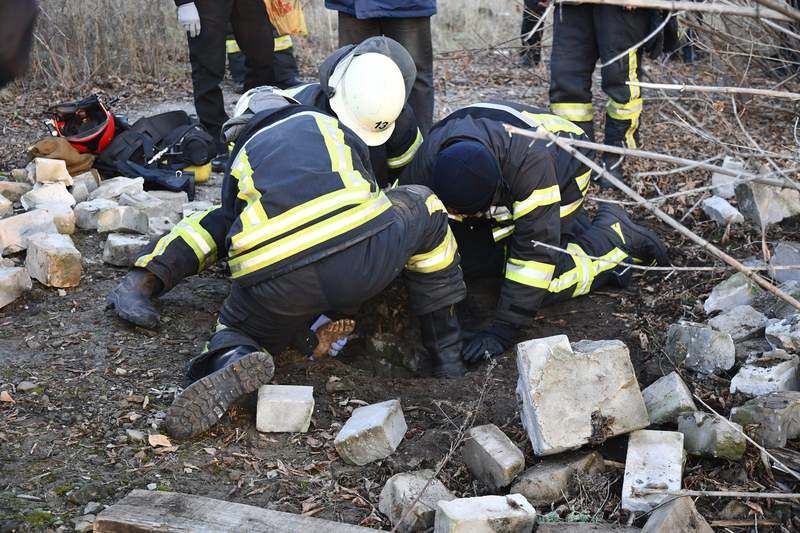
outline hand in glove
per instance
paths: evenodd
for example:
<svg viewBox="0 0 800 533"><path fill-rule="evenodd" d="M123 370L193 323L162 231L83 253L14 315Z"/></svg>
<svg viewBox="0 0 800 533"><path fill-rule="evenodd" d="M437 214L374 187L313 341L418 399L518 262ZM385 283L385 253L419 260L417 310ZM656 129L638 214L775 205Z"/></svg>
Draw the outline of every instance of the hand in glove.
<svg viewBox="0 0 800 533"><path fill-rule="evenodd" d="M478 333L466 344L462 350L462 359L469 363L475 363L484 360L490 359L502 353L510 347L516 330L516 328L510 324L503 322L495 322L491 327L484 331Z"/></svg>
<svg viewBox="0 0 800 533"><path fill-rule="evenodd" d="M345 346L347 344L348 338L346 337L342 337L332 343L330 348L328 351L328 355L335 358ZM321 314L310 327L310 331L316 332L318 328L331 322L330 318L323 314Z"/></svg>
<svg viewBox="0 0 800 533"><path fill-rule="evenodd" d="M200 34L201 28L201 24L198 11L194 2L190 2L177 7L177 14L178 22L189 35L189 37L194 38Z"/></svg>

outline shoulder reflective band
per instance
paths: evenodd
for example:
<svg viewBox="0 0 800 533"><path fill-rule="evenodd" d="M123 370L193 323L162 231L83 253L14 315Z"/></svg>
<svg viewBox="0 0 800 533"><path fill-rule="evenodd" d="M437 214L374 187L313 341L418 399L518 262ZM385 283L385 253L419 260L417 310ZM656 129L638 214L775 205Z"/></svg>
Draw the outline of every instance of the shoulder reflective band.
<svg viewBox="0 0 800 533"><path fill-rule="evenodd" d="M582 195L585 196L588 190L588 187L590 182L591 170L587 170L586 172L575 177L575 180Z"/></svg>
<svg viewBox="0 0 800 533"><path fill-rule="evenodd" d="M444 205L441 201L435 194L431 194L426 198L425 203L430 215L437 211L441 211L446 213L446 209Z"/></svg>
<svg viewBox="0 0 800 533"><path fill-rule="evenodd" d="M588 122L593 121L593 108L592 103L552 103L550 107L553 113L566 119L573 122Z"/></svg>
<svg viewBox="0 0 800 533"><path fill-rule="evenodd" d="M228 54L232 54L236 53L241 52L240 48L236 40L234 39L227 39L226 42L226 53Z"/></svg>
<svg viewBox="0 0 800 533"><path fill-rule="evenodd" d="M293 43L290 35L285 35L274 38L274 51L277 52L285 50L292 47Z"/></svg>
<svg viewBox="0 0 800 533"><path fill-rule="evenodd" d="M561 219L571 214L580 207L583 201L583 198L579 198L578 200L569 204L560 206L560 211L559 213Z"/></svg>
<svg viewBox="0 0 800 533"><path fill-rule="evenodd" d="M536 189L525 199L518 202L514 202L513 207L513 219L515 220L531 212L539 207L548 205L560 202L560 192L558 184L542 189Z"/></svg>
<svg viewBox="0 0 800 533"><path fill-rule="evenodd" d="M457 245L455 239L449 226L448 225L446 235L440 244L439 244L431 251L421 254L414 255L410 258L405 266L406 270L419 273L430 273L442 270L450 266L454 259L457 249Z"/></svg>
<svg viewBox="0 0 800 533"><path fill-rule="evenodd" d="M404 153L398 156L387 158L387 166L394 169L403 167L412 161L419 147L423 141L423 137L421 131L417 128L416 136L413 142Z"/></svg>
<svg viewBox="0 0 800 533"><path fill-rule="evenodd" d="M242 222L242 231L233 237L233 242L240 235L249 231L253 228L267 223L268 217L261 201L261 192L256 188L253 177L253 170L250 164L246 146L244 146L239 151L231 167L230 175L237 180L238 192L236 197L246 202L246 205L239 215L239 217Z"/></svg>
<svg viewBox="0 0 800 533"><path fill-rule="evenodd" d="M359 171L354 169L353 165L351 148L344 142L344 132L339 126L339 122L334 118L323 115L317 115L315 119L319 129L324 139L325 143L331 162L331 170L339 174L342 180L343 184L346 188L369 186L367 181L364 179Z"/></svg>
<svg viewBox="0 0 800 533"><path fill-rule="evenodd" d="M280 90L280 93L290 97L294 97L306 88L310 87L314 83L309 83L298 86Z"/></svg>
<svg viewBox="0 0 800 533"><path fill-rule="evenodd" d="M534 261L527 261L518 259L510 258L506 265L506 269L505 278L518 283L529 286L544 289L549 287L555 269L555 265Z"/></svg>

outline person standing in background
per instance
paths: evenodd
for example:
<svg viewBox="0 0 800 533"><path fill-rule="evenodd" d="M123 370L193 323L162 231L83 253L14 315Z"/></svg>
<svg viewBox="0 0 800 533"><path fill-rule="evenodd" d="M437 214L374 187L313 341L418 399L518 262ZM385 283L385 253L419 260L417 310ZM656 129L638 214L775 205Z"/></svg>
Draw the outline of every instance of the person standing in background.
<svg viewBox="0 0 800 533"><path fill-rule="evenodd" d="M522 50L521 57L521 62L522 66L529 67L539 65L541 61L541 43L544 31L544 24L539 24L538 29L536 26L543 15L547 7L547 0L524 0L524 4L521 31ZM537 31L533 31L535 27Z"/></svg>
<svg viewBox="0 0 800 533"><path fill-rule="evenodd" d="M375 36L386 36L398 41L413 57L418 72L409 100L423 135L430 129L433 121L434 92L433 83L433 56L431 34L430 17L436 13L436 0L325 0L325 6L338 12L339 47L360 43L367 38Z"/></svg>
<svg viewBox="0 0 800 533"><path fill-rule="evenodd" d="M273 29L274 39L274 56L273 63L274 85L279 88L284 89L300 85L298 65L294 55L294 47L291 35L280 35ZM246 75L245 56L230 29L226 42L226 50L228 61L228 68L232 78L237 85L237 90L241 93L246 92L244 86Z"/></svg>
<svg viewBox="0 0 800 533"><path fill-rule="evenodd" d="M22 74L28 66L33 39L33 31L38 11L36 2L32 0L3 0L0 4L0 34L3 38L0 44L0 89Z"/></svg>

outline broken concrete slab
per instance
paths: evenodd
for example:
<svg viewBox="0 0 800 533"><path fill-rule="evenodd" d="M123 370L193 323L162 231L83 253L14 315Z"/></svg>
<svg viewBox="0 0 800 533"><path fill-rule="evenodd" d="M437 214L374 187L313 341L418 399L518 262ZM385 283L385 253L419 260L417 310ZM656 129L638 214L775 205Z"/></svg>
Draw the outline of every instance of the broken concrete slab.
<svg viewBox="0 0 800 533"><path fill-rule="evenodd" d="M642 391L642 395L652 424L674 423L681 413L696 411L696 407L691 392L677 373L673 371L665 376L664 375Z"/></svg>
<svg viewBox="0 0 800 533"><path fill-rule="evenodd" d="M1 219L0 220L0 254L7 254L14 253L27 249L28 236L38 233L58 233L53 216L50 212L44 209L38 209Z"/></svg>
<svg viewBox="0 0 800 533"><path fill-rule="evenodd" d="M537 455L549 455L577 448L590 442L599 443L610 437L646 427L650 422L630 359L628 348L620 341L581 341L571 346L565 335L525 341L515 346L518 374L517 395L521 402L521 415L522 421ZM570 405L569 412L565 412L564 405Z"/></svg>
<svg viewBox="0 0 800 533"><path fill-rule="evenodd" d="M19 202L22 196L26 193L32 190L32 185L27 183L14 182L8 181L0 181L0 195L13 202Z"/></svg>
<svg viewBox="0 0 800 533"><path fill-rule="evenodd" d="M74 210L76 217L76 224L80 229L89 230L96 230L99 216L102 210L119 206L116 201L105 199L97 199L83 202L76 205Z"/></svg>
<svg viewBox="0 0 800 533"><path fill-rule="evenodd" d="M180 214L175 212L172 205L145 191L143 191L133 194L123 193L118 200L119 205L124 206L128 206L137 208L145 212L148 218L161 217L169 218L173 223L177 223L180 219Z"/></svg>
<svg viewBox="0 0 800 533"><path fill-rule="evenodd" d="M740 305L748 305L752 304L754 300L763 290L743 273L736 273L726 280L716 286L704 303L704 309L707 315L717 311L724 311Z"/></svg>
<svg viewBox="0 0 800 533"><path fill-rule="evenodd" d="M535 507L548 507L574 495L576 487L574 481L575 474L595 474L605 470L602 456L597 452L584 452L582 453L570 453L546 458L539 463L524 471L510 487L510 492L521 494Z"/></svg>
<svg viewBox="0 0 800 533"><path fill-rule="evenodd" d="M183 206L189 202L188 195L185 191L172 191L154 190L152 191L148 191L149 194L168 204L170 210L175 213L181 214L183 210Z"/></svg>
<svg viewBox="0 0 800 533"><path fill-rule="evenodd" d="M73 179L67 170L66 162L64 160L36 157L33 161L35 168L35 182L43 184L56 183L62 183L66 186L73 186Z"/></svg>
<svg viewBox="0 0 800 533"><path fill-rule="evenodd" d="M390 400L383 402L361 407L354 410L351 416L334 439L334 447L345 462L359 466L385 458L394 452L404 437L407 427L400 402L396 400Z"/></svg>
<svg viewBox="0 0 800 533"><path fill-rule="evenodd" d="M800 437L800 392L794 391L780 391L766 394L750 400L741 406L733 408L731 412L731 420L745 427L750 437L763 446L770 448L780 448L785 446L788 439L794 439Z"/></svg>
<svg viewBox="0 0 800 533"><path fill-rule="evenodd" d="M380 494L378 507L381 512L389 518L391 524L401 533L425 531L433 527L438 501L452 501L456 497L434 476L435 472L431 470L416 471L396 474L387 480ZM409 509L413 503L413 509Z"/></svg>
<svg viewBox="0 0 800 533"><path fill-rule="evenodd" d="M735 196L735 182L740 178L718 172L714 172L711 177L712 185L716 187L713 189L714 193L723 198L731 198ZM722 165L723 168L737 172L746 172L746 170L744 162L729 156L725 156Z"/></svg>
<svg viewBox="0 0 800 533"><path fill-rule="evenodd" d="M17 267L4 267L0 266L0 309L16 300L25 292L31 289L32 285L31 279L25 268Z"/></svg>
<svg viewBox="0 0 800 533"><path fill-rule="evenodd" d="M735 347L732 339L729 334L717 331L703 324L681 321L668 329L664 351L676 365L683 363L686 367L701 373L711 374L721 371L729 370L735 363Z"/></svg>
<svg viewBox="0 0 800 533"><path fill-rule="evenodd" d="M84 183L77 183L70 188L70 192L77 203L89 200L89 191Z"/></svg>
<svg viewBox="0 0 800 533"><path fill-rule="evenodd" d="M128 206L118 206L102 209L99 213L97 219L97 232L102 233L114 232L121 233L137 233L147 235L149 228L149 221L147 216L144 212L137 208Z"/></svg>
<svg viewBox="0 0 800 533"><path fill-rule="evenodd" d="M782 391L793 391L800 390L800 381L798 377L798 366L800 366L800 357L780 349L776 349L748 359L747 363L741 367L738 373L733 377L730 387L731 393L741 393L753 396L760 396L771 392Z"/></svg>
<svg viewBox="0 0 800 533"><path fill-rule="evenodd" d="M737 363L745 364L749 358L760 356L763 353L773 350L772 346L767 341L765 338L754 338L736 343L736 357Z"/></svg>
<svg viewBox="0 0 800 533"><path fill-rule="evenodd" d="M697 510L691 498L683 497L674 499L654 510L642 529L640 533L712 533L713 529Z"/></svg>
<svg viewBox="0 0 800 533"><path fill-rule="evenodd" d="M315 404L313 394L313 386L285 385L264 385L259 388L257 407L256 429L261 432L304 432L308 431Z"/></svg>
<svg viewBox="0 0 800 533"><path fill-rule="evenodd" d="M65 234L33 234L29 239L25 265L30 276L46 286L63 288L79 286L81 273L81 254L75 247L70 237Z"/></svg>
<svg viewBox="0 0 800 533"><path fill-rule="evenodd" d="M800 192L790 188L783 188L751 182L736 184L735 193L739 209L746 219L758 227L765 228L772 224L778 223L785 219L800 214Z"/></svg>
<svg viewBox="0 0 800 533"><path fill-rule="evenodd" d="M711 220L722 226L726 226L730 224L735 224L744 223L744 216L724 198L717 196L713 196L702 201L702 208L707 217Z"/></svg>
<svg viewBox="0 0 800 533"><path fill-rule="evenodd" d="M212 202L201 200L196 200L187 203L183 205L182 212L182 216L185 218L197 212L201 212L205 211L209 209L213 206Z"/></svg>
<svg viewBox="0 0 800 533"><path fill-rule="evenodd" d="M771 277L781 283L792 280L795 281L800 281L800 268L786 269L776 267L787 267L800 265L800 242L786 241L780 241L774 248L769 263Z"/></svg>
<svg viewBox="0 0 800 533"><path fill-rule="evenodd" d="M151 238L157 238L170 231L176 224L170 217L149 217L149 227L148 236Z"/></svg>
<svg viewBox="0 0 800 533"><path fill-rule="evenodd" d="M0 218L3 218L12 215L14 211L13 203L4 196L0 196Z"/></svg>
<svg viewBox="0 0 800 533"><path fill-rule="evenodd" d="M134 194L143 191L143 186L144 182L143 178L138 178L134 179L123 177L116 177L111 179L105 180L94 190L90 192L90 200L102 199L113 200L117 200L123 193Z"/></svg>
<svg viewBox="0 0 800 533"><path fill-rule="evenodd" d="M487 496L455 499L447 502L439 501L435 519L434 533L463 533L501 531L511 533L531 533L536 523L537 514L534 508L521 494L511 494L506 496Z"/></svg>
<svg viewBox="0 0 800 533"><path fill-rule="evenodd" d="M38 206L38 208L48 211L53 217L53 221L57 229L58 233L66 235L71 235L75 233L76 227L76 216L72 208L64 204L49 204L45 203Z"/></svg>
<svg viewBox="0 0 800 533"><path fill-rule="evenodd" d="M760 311L770 318L787 318L798 313L797 309L787 302L777 297L766 291L762 291L753 303L753 307ZM779 284L779 289L795 298L800 298L800 282L793 280Z"/></svg>
<svg viewBox="0 0 800 533"><path fill-rule="evenodd" d="M508 486L525 467L525 460L522 451L493 423L471 428L467 433L462 450L462 458L472 474L494 491Z"/></svg>
<svg viewBox="0 0 800 533"><path fill-rule="evenodd" d="M792 352L800 351L800 313L781 319L770 319L767 324L765 331L767 341L775 348L783 349Z"/></svg>
<svg viewBox="0 0 800 533"><path fill-rule="evenodd" d="M109 234L105 244L102 257L104 262L115 266L128 267L132 265L136 259L150 242L150 238L146 236L132 234L114 233Z"/></svg>
<svg viewBox="0 0 800 533"><path fill-rule="evenodd" d="M73 207L76 203L74 198L68 191L66 187L63 183L52 183L54 184L37 185L30 191L21 196L20 202L26 210L34 209L44 204L52 205L53 204L62 204L68 207Z"/></svg>
<svg viewBox="0 0 800 533"><path fill-rule="evenodd" d="M682 414L678 419L678 431L684 435L684 446L687 452L694 455L735 460L740 459L746 450L746 440L739 424L725 421L715 415L698 411L694 412Z"/></svg>
<svg viewBox="0 0 800 533"><path fill-rule="evenodd" d="M766 316L749 305L739 305L709 320L708 324L713 328L719 331L729 334L734 342L742 341L762 334L766 326L767 320Z"/></svg>
<svg viewBox="0 0 800 533"><path fill-rule="evenodd" d="M638 533L641 531L639 528L622 526L617 524L593 523L582 523L578 522L570 523L550 523L540 522L536 528L536 533Z"/></svg>
<svg viewBox="0 0 800 533"><path fill-rule="evenodd" d="M681 488L684 457L684 437L681 432L642 430L632 433L629 437L623 484L621 508L630 511L650 511L672 497L660 494L642 495L635 493L635 489L655 488L669 490L677 490Z"/></svg>
<svg viewBox="0 0 800 533"><path fill-rule="evenodd" d="M102 180L98 172L93 168L88 171L73 177L73 187L82 184L87 190L90 193L98 188Z"/></svg>

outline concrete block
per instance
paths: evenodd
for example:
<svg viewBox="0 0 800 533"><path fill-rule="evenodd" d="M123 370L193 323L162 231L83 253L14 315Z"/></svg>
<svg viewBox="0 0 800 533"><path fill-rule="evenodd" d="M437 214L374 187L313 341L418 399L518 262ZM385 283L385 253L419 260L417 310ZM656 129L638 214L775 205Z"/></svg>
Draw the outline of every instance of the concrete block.
<svg viewBox="0 0 800 533"><path fill-rule="evenodd" d="M6 254L15 253L26 249L27 245L28 237L37 233L58 233L52 214L46 210L42 209L37 209L2 219L0 219L0 254Z"/></svg>
<svg viewBox="0 0 800 533"><path fill-rule="evenodd" d="M76 217L76 224L78 228L86 230L96 230L100 212L105 209L119 206L115 201L106 199L97 199L83 202L76 205L74 210Z"/></svg>
<svg viewBox="0 0 800 533"><path fill-rule="evenodd" d="M315 404L313 396L313 386L283 385L264 385L259 388L258 395L256 429L261 432L304 432L308 431Z"/></svg>
<svg viewBox="0 0 800 533"><path fill-rule="evenodd" d="M455 499L447 502L443 501L438 502L433 533L488 533L501 531L505 533L531 533L536 523L537 514L534 508L521 494L511 494L506 496L489 496Z"/></svg>
<svg viewBox="0 0 800 533"><path fill-rule="evenodd" d="M765 228L773 224L778 223L785 219L800 214L800 192L790 188L782 188L751 182L736 184L735 191L738 205L741 212L746 218L756 226Z"/></svg>
<svg viewBox="0 0 800 533"><path fill-rule="evenodd" d="M127 267L131 266L141 253L144 248L149 244L150 240L149 236L143 236L131 234L110 233L105 243L102 257L104 262L116 266Z"/></svg>
<svg viewBox="0 0 800 533"><path fill-rule="evenodd" d="M25 292L31 289L32 282L30 277L25 268L17 267L4 267L0 266L0 309L16 300Z"/></svg>
<svg viewBox="0 0 800 533"><path fill-rule="evenodd" d="M66 164L65 160L44 158L36 157L33 161L35 168L35 182L43 184L56 183L62 183L66 186L73 186L73 179L67 170Z"/></svg>
<svg viewBox="0 0 800 533"><path fill-rule="evenodd" d="M668 328L666 344L664 350L675 364L683 363L687 367L700 373L711 374L732 368L735 363L735 347L732 339L729 334L717 331L702 324L682 321Z"/></svg>
<svg viewBox="0 0 800 533"><path fill-rule="evenodd" d="M766 394L753 399L738 407L733 408L731 412L731 420L745 427L750 437L763 446L770 448L780 448L786 446L787 440L800 437L800 392L792 391L780 391Z"/></svg>
<svg viewBox="0 0 800 533"><path fill-rule="evenodd" d="M590 442L597 444L609 437L622 434L645 427L650 423L627 348L621 341L581 341L571 346L565 335L525 341L515 346L518 374L517 395L521 402L521 419L537 455L549 455L580 447Z"/></svg>
<svg viewBox="0 0 800 533"><path fill-rule="evenodd" d="M707 217L711 220L722 226L726 226L730 224L735 224L744 223L744 216L724 198L717 196L713 196L702 201L702 208Z"/></svg>
<svg viewBox="0 0 800 533"><path fill-rule="evenodd" d="M575 494L575 488L574 478L575 474L592 474L604 471L604 464L602 456L596 451L586 453L570 453L546 458L539 463L524 471L510 487L510 492L523 495L534 507L549 507L553 504L558 503Z"/></svg>
<svg viewBox="0 0 800 533"><path fill-rule="evenodd" d="M753 303L753 307L765 314L769 318L788 318L798 313L796 308L790 304L766 291L762 291ZM790 280L780 284L778 288L795 298L800 298L800 281Z"/></svg>
<svg viewBox="0 0 800 533"><path fill-rule="evenodd" d="M71 187L70 192L77 203L83 202L89 200L89 191L84 183L76 183Z"/></svg>
<svg viewBox="0 0 800 533"><path fill-rule="evenodd" d="M14 210L13 207L13 203L4 196L0 196L0 218L3 218L12 215Z"/></svg>
<svg viewBox="0 0 800 533"><path fill-rule="evenodd" d="M800 366L800 357L780 349L776 349L757 356L750 357L733 378L730 387L731 394L739 392L752 396L759 396L778 391L793 391L800 390L800 382L798 375L798 366Z"/></svg>
<svg viewBox="0 0 800 533"><path fill-rule="evenodd" d="M335 448L344 461L351 464L362 465L382 459L393 453L404 437L407 427L399 400L389 400L383 402L357 408L337 435L334 441Z"/></svg>
<svg viewBox="0 0 800 533"><path fill-rule="evenodd" d="M41 204L38 208L46 210L53 216L53 220L58 232L62 234L69 235L74 234L76 229L76 216L72 208L64 204Z"/></svg>
<svg viewBox="0 0 800 533"><path fill-rule="evenodd" d="M749 305L739 305L709 320L708 324L718 331L729 334L734 342L742 341L763 334L767 321L766 316Z"/></svg>
<svg viewBox="0 0 800 533"><path fill-rule="evenodd" d="M101 182L97 188L90 192L90 200L102 199L117 200L123 193L134 194L143 191L143 186L144 182L143 178L138 178L134 179L123 177L116 177Z"/></svg>
<svg viewBox="0 0 800 533"><path fill-rule="evenodd" d="M438 479L434 479L435 472L431 470L422 470L397 474L388 479L381 492L378 507L381 512L389 518L391 524L401 533L425 531L433 527L438 501L452 501L455 497ZM399 523L404 514L406 519ZM413 509L408 511L413 503Z"/></svg>
<svg viewBox="0 0 800 533"><path fill-rule="evenodd" d="M684 435L684 447L689 454L734 460L740 459L746 450L746 440L742 432L742 428L739 424L727 422L712 414L697 411L683 414L678 419L678 431Z"/></svg>
<svg viewBox="0 0 800 533"><path fill-rule="evenodd" d="M74 197L68 192L66 186L62 183L54 183L52 184L36 185L32 190L22 195L20 201L23 207L28 210L34 209L44 204L52 205L53 204L62 204L68 207L73 207L76 203Z"/></svg>
<svg viewBox="0 0 800 533"><path fill-rule="evenodd" d="M656 488L670 490L680 490L682 482L682 474L684 459L684 436L681 432L642 430L631 434L629 439L623 483L621 507L627 511L645 512L653 509L672 497L664 495L639 495L634 493L634 489Z"/></svg>
<svg viewBox="0 0 800 533"><path fill-rule="evenodd" d="M197 200L184 204L182 211L182 216L185 218L189 216L194 213L199 212L205 211L209 209L213 206L212 202L201 200Z"/></svg>
<svg viewBox="0 0 800 533"><path fill-rule="evenodd" d="M782 283L791 280L796 281L800 281L800 268L788 269L781 269L775 267L800 265L800 242L786 241L781 241L774 247L770 260L769 265L771 269L770 274L773 278ZM0 189L1 194L3 189Z"/></svg>
<svg viewBox="0 0 800 533"><path fill-rule="evenodd" d="M128 206L137 208L145 212L148 218L161 217L169 218L174 223L178 222L181 218L179 213L175 212L172 205L147 192L144 191L133 194L123 193L118 200L119 205L124 206Z"/></svg>
<svg viewBox="0 0 800 533"><path fill-rule="evenodd" d="M181 214L183 210L183 206L189 202L188 195L186 192L182 191L174 192L176 191L167 191L156 190L152 191L148 191L149 194L167 203L171 211L175 213Z"/></svg>
<svg viewBox="0 0 800 533"><path fill-rule="evenodd" d="M653 511L640 533L713 533L713 529L697 510L691 498L676 498Z"/></svg>
<svg viewBox="0 0 800 533"><path fill-rule="evenodd" d="M462 450L462 458L472 474L494 491L508 486L525 467L525 460L522 452L494 423L471 428L467 433Z"/></svg>
<svg viewBox="0 0 800 533"><path fill-rule="evenodd" d="M724 311L740 305L751 305L762 290L751 280L744 273L736 273L726 280L716 286L704 303L704 309L707 315L717 311Z"/></svg>
<svg viewBox="0 0 800 533"><path fill-rule="evenodd" d="M170 231L176 224L170 217L151 217L149 220L149 227L148 236L151 238L157 238Z"/></svg>
<svg viewBox="0 0 800 533"><path fill-rule="evenodd" d="M734 183L738 178L735 176L714 172L712 175L712 185L715 185L714 193L723 198L731 198L735 196ZM722 164L723 168L738 172L742 172L746 171L744 163L740 160L735 159L727 155Z"/></svg>
<svg viewBox="0 0 800 533"><path fill-rule="evenodd" d="M90 170L79 175L73 176L73 187L74 187L80 184L84 185L88 192L90 193L98 188L102 180L97 170L91 168Z"/></svg>
<svg viewBox="0 0 800 533"><path fill-rule="evenodd" d="M681 413L696 411L696 407L691 392L677 373L673 371L657 380L641 392L652 424L674 423Z"/></svg>
<svg viewBox="0 0 800 533"><path fill-rule="evenodd" d="M55 287L74 287L80 284L81 270L81 254L75 247L69 235L52 234L38 234L30 236L25 265L30 276L46 286Z"/></svg>
<svg viewBox="0 0 800 533"><path fill-rule="evenodd" d="M767 341L776 349L783 349L792 352L800 351L800 314L795 314L789 317L781 319L770 319L765 329L766 337Z"/></svg>
<svg viewBox="0 0 800 533"><path fill-rule="evenodd" d="M0 195L13 202L19 202L22 196L26 193L32 190L32 185L28 183L24 183L13 181L0 181Z"/></svg>
<svg viewBox="0 0 800 533"><path fill-rule="evenodd" d="M119 206L115 207L109 207L101 210L97 218L97 231L101 233L114 232L147 234L149 229L149 221L147 215L142 211L137 208L126 206Z"/></svg>

